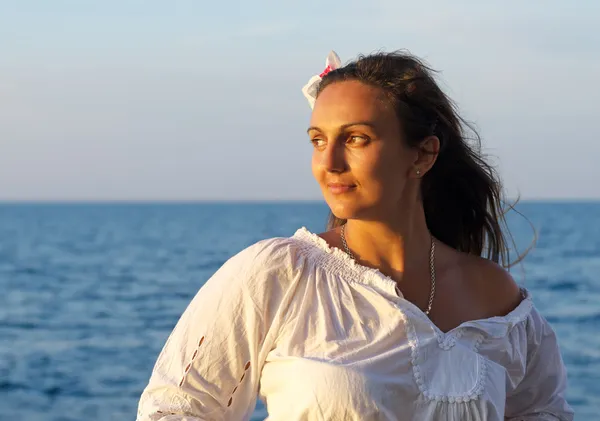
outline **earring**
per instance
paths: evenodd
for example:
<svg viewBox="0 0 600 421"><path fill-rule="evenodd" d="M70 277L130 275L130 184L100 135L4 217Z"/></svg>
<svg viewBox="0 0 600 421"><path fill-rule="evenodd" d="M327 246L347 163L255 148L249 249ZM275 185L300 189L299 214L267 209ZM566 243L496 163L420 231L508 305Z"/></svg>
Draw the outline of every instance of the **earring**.
<svg viewBox="0 0 600 421"><path fill-rule="evenodd" d="M417 169L416 174L418 176L420 176L421 172L420 169Z"/></svg>

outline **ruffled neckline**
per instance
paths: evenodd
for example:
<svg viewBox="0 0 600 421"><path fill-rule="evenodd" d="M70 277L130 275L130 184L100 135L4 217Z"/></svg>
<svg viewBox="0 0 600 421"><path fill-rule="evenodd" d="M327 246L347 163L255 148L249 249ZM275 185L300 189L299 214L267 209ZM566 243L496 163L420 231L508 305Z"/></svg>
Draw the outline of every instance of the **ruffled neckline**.
<svg viewBox="0 0 600 421"><path fill-rule="evenodd" d="M321 257L320 262L326 268L336 273L341 273L347 281L359 283L368 285L384 291L391 294L403 297L394 280L387 276L377 269L362 265L352 258L344 251L336 247L333 247L325 240L305 227L302 227L292 236L303 241L310 247L316 247L325 253Z"/></svg>
<svg viewBox="0 0 600 421"><path fill-rule="evenodd" d="M405 299L394 280L376 269L362 265L352 258L344 251L336 247L332 247L323 238L303 227L296 231L293 237L302 241L306 248L317 248L325 253L320 253L319 261L320 265L330 272L340 274L344 280L370 286L382 290L403 302L403 307L415 316L423 320L430 325L440 340L446 341L452 337L460 336L465 329L476 329L492 337L504 337L513 327L526 319L534 307L530 292L521 286L522 300L512 311L503 316L496 316L485 319L479 319L465 322L447 332L441 331L418 306Z"/></svg>

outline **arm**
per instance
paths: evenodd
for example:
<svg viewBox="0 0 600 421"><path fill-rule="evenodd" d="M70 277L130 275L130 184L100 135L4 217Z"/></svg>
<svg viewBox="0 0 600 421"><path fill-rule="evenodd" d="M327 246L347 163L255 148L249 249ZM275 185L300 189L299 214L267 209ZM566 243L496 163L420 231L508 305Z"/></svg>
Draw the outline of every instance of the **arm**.
<svg viewBox="0 0 600 421"><path fill-rule="evenodd" d="M279 280L287 274L272 268L278 254L263 241L243 251L224 264L199 291L181 317L167 341L157 360L149 382L140 399L137 421L169 421L248 420L255 406L261 370L273 336L272 327L282 294Z"/></svg>
<svg viewBox="0 0 600 421"><path fill-rule="evenodd" d="M527 321L527 359L525 375L514 391L507 397L506 408L506 419L517 421L554 421L573 420L573 411L566 401L565 394L567 383L567 373L559 349L555 333L549 324L538 312L534 310Z"/></svg>

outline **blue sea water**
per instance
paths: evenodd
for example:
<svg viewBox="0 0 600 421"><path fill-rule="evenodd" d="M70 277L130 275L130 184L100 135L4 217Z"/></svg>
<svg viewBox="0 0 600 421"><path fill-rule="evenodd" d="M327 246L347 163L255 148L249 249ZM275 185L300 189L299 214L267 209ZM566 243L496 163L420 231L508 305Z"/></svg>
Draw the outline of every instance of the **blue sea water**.
<svg viewBox="0 0 600 421"><path fill-rule="evenodd" d="M226 259L243 248L263 238L290 235L301 225L318 232L324 228L327 210L323 204L290 203L280 204L38 204L0 205L0 371L0 420L22 421L113 420L135 420L138 398L148 379L157 355L178 318L198 289ZM532 291L535 303L556 329L569 373L569 400L576 409L578 420L597 420L600 406L600 203L530 203L520 203L518 209L528 217L540 233L537 246L527 257L522 268L514 268L514 276ZM509 220L519 249L525 249L532 237L529 225L515 214ZM265 418L264 408L258 405L254 420Z"/></svg>

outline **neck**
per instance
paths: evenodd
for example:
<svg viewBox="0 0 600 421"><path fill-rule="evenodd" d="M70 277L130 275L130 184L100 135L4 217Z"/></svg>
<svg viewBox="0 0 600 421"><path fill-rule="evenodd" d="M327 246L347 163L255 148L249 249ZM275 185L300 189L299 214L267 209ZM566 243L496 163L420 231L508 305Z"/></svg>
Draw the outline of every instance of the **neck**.
<svg viewBox="0 0 600 421"><path fill-rule="evenodd" d="M405 277L417 276L427 269L431 243L431 236L426 224L424 211L419 201L412 209L406 210L389 221L348 220L345 230L347 244L358 261L363 265L376 268L397 281L401 281Z"/></svg>

